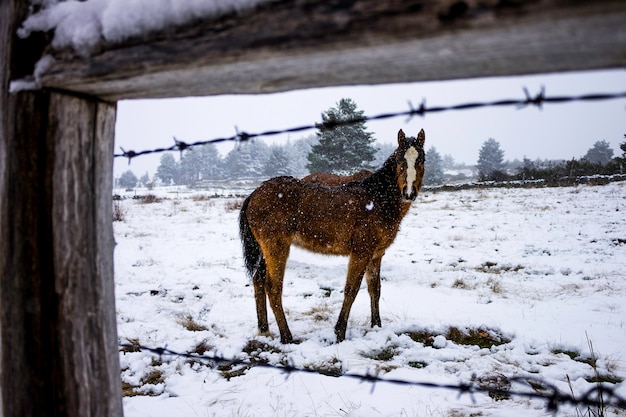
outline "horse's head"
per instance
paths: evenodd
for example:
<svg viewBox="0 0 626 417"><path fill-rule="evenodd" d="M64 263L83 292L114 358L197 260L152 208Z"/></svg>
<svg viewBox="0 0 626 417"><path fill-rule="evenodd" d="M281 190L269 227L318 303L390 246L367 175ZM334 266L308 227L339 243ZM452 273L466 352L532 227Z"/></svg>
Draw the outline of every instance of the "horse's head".
<svg viewBox="0 0 626 417"><path fill-rule="evenodd" d="M422 128L416 138L412 137L406 137L402 129L398 131L398 148L395 153L396 171L398 185L404 199L410 201L414 201L421 187L424 174L425 153L424 149L425 133Z"/></svg>

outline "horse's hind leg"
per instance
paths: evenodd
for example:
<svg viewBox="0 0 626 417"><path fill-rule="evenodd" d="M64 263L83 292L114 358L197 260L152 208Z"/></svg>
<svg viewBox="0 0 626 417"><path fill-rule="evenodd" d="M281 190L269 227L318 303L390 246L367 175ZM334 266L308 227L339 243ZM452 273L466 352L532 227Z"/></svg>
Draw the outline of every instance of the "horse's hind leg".
<svg viewBox="0 0 626 417"><path fill-rule="evenodd" d="M347 326L348 318L352 305L358 293L369 258L352 255L350 257L347 276L344 293L344 299L337 323L335 327L335 332L338 343L344 340Z"/></svg>
<svg viewBox="0 0 626 417"><path fill-rule="evenodd" d="M263 259L252 277L253 282L256 305L258 324L258 330L260 335L269 335L269 326L268 322L266 298L265 284L267 279L267 275L265 262Z"/></svg>
<svg viewBox="0 0 626 417"><path fill-rule="evenodd" d="M293 343L293 338L289 328L287 322L282 303L283 281L287 258L289 254L289 243L286 244L274 245L270 248L264 247L264 251L267 271L267 277L265 281L265 290L279 329L282 344Z"/></svg>
<svg viewBox="0 0 626 417"><path fill-rule="evenodd" d="M371 326L373 327L377 326L381 327L382 325L380 315L379 304L381 287L380 272L382 257L381 257L371 259L366 268L366 280L370 297L371 307Z"/></svg>

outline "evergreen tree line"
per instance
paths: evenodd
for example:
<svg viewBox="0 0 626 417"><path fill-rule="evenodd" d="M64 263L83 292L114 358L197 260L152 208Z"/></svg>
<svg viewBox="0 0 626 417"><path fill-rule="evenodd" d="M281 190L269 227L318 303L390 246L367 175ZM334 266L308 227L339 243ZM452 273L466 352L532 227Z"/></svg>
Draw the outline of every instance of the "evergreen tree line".
<svg viewBox="0 0 626 417"><path fill-rule="evenodd" d="M317 125L318 131L315 135L288 142L284 145L268 145L258 139L240 144L233 148L223 159L214 145L206 145L185 150L178 162L170 152L162 155L155 177L165 184L192 185L203 181L260 179L284 175L303 176L313 172L330 172L338 174L347 175L363 169L375 169L394 150L393 146L374 146L375 140L372 133L368 131L364 122L330 128L326 125L337 121L361 118L363 113L351 99L342 99L333 107L322 114L322 123ZM130 171L123 174L117 182L123 187L133 187L138 181Z"/></svg>
<svg viewBox="0 0 626 417"><path fill-rule="evenodd" d="M172 153L163 153L154 178L167 185L193 185L203 182L226 180L256 180L284 175L300 177L316 172L327 172L344 175L348 175L363 169L373 170L379 167L395 148L393 144L376 145L374 135L366 129L365 121L337 127L336 121L362 119L363 113L350 98L344 98L321 115L323 123L317 125L318 131L313 135L288 142L283 145L268 145L260 140L252 140L238 144L224 158L213 144L190 148L181 153L181 158L177 161ZM526 158L522 161L504 162L504 152L497 141L491 138L485 141L480 149L476 168L479 181L500 181L516 179L557 181L564 177L575 177L589 175L623 173L626 157L626 142L621 144L622 156L613 158L613 151L607 141L597 141L583 158L567 161L532 161ZM457 168L467 168L455 164L450 155L441 156L432 145L426 152L424 185L435 185L450 181L461 181L470 178L463 174L451 175L450 170ZM149 186L155 182L149 179L147 172L140 180L129 169L118 180L118 185L127 188L135 187L139 183Z"/></svg>
<svg viewBox="0 0 626 417"><path fill-rule="evenodd" d="M504 152L497 141L491 138L484 142L479 152L477 171L479 180L484 181L529 180L543 180L547 183L556 185L583 176L626 174L626 141L619 145L623 155L613 158L614 153L609 142L602 140L595 142L583 157L560 161L538 160L533 161L525 157L522 162L513 166L504 162Z"/></svg>

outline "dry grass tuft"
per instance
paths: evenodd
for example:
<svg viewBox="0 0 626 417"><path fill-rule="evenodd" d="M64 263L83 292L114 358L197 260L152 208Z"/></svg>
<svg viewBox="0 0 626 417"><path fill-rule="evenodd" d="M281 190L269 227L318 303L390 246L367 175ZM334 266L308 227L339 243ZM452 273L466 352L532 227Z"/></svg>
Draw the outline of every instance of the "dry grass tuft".
<svg viewBox="0 0 626 417"><path fill-rule="evenodd" d="M117 221L121 222L125 220L126 211L122 206L122 204L120 200L114 200L113 203L113 222Z"/></svg>
<svg viewBox="0 0 626 417"><path fill-rule="evenodd" d="M180 318L177 322L179 324L187 330L196 332L197 331L204 331L209 329L205 326L199 323L189 314Z"/></svg>
<svg viewBox="0 0 626 417"><path fill-rule="evenodd" d="M147 204L158 203L162 202L162 199L157 197L153 194L146 194L148 195L141 196L137 196L136 198L140 204Z"/></svg>
<svg viewBox="0 0 626 417"><path fill-rule="evenodd" d="M228 211L236 211L240 210L243 204L244 199L237 199L235 200L228 200L225 204L225 209Z"/></svg>
<svg viewBox="0 0 626 417"><path fill-rule="evenodd" d="M482 348L489 348L509 343L512 341L504 337L497 331L484 328L478 328L460 329L457 327L450 327L444 336L448 340L458 345L473 345ZM425 330L417 330L403 333L408 336L414 341L430 347L433 346L434 338L440 334L440 332Z"/></svg>

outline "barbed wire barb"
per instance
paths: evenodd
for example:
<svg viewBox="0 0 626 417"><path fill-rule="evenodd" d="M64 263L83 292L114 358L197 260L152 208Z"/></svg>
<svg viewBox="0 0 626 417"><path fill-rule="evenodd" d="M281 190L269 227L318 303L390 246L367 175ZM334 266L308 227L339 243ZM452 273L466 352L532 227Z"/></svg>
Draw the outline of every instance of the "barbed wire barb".
<svg viewBox="0 0 626 417"><path fill-rule="evenodd" d="M175 143L174 147L180 152L180 156L182 159L183 155L183 151L186 149L190 148L190 146L186 143L182 141L179 141L174 135L173 139Z"/></svg>
<svg viewBox="0 0 626 417"><path fill-rule="evenodd" d="M529 105L533 105L537 107L541 110L543 110L543 104L546 98L545 93L545 86L542 85L540 90L538 94L532 98L527 87L522 87L525 94L526 99L523 104L518 105L518 109L524 108Z"/></svg>
<svg viewBox="0 0 626 417"><path fill-rule="evenodd" d="M120 147L121 151L122 149L123 155L124 157L128 158L128 163L129 167L131 165L131 161L133 157L137 156L136 152L132 151L133 150L127 151L123 149L125 148Z"/></svg>

